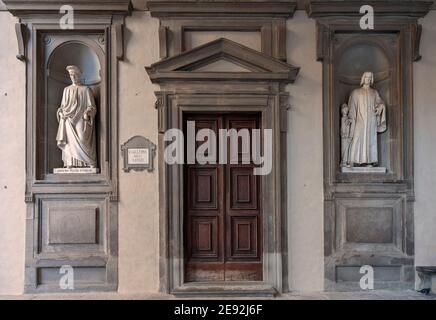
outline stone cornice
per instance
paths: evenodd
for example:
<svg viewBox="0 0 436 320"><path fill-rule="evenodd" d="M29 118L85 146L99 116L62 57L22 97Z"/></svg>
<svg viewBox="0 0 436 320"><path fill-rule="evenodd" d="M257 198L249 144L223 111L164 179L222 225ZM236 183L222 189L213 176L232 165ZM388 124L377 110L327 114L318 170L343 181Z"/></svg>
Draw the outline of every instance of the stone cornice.
<svg viewBox="0 0 436 320"><path fill-rule="evenodd" d="M335 17L341 16L344 17L350 17L363 16L359 11L360 7L364 5L371 5L374 9L374 14L377 16L390 16L416 18L420 18L425 16L431 8L433 3L432 1L376 1L372 0L368 1L356 0L350 0L346 1L311 1L307 7L308 16L312 18Z"/></svg>
<svg viewBox="0 0 436 320"><path fill-rule="evenodd" d="M16 16L34 14L58 14L61 6L66 5L72 6L76 13L114 14L120 14L125 15L129 14L132 9L132 6L130 0L69 0L68 2L60 0L3 0L6 9Z"/></svg>
<svg viewBox="0 0 436 320"><path fill-rule="evenodd" d="M271 1L249 0L242 1L234 0L209 1L201 0L189 0L175 1L162 0L158 1L147 1L147 7L153 17L190 17L188 18L198 17L246 16L251 17L280 17L285 18L292 17L296 9L296 2L292 1Z"/></svg>

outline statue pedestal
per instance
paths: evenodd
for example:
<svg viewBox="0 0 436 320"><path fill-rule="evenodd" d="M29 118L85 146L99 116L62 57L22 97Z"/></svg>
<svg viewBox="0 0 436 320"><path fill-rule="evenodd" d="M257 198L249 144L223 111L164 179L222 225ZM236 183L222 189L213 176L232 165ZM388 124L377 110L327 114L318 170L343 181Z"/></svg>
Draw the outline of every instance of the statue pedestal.
<svg viewBox="0 0 436 320"><path fill-rule="evenodd" d="M362 174L373 173L386 173L387 169L384 167L341 167L341 171L344 173L358 173Z"/></svg>
<svg viewBox="0 0 436 320"><path fill-rule="evenodd" d="M97 168L93 168L85 167L83 168L54 168L53 171L54 174L94 174L99 173L99 169Z"/></svg>

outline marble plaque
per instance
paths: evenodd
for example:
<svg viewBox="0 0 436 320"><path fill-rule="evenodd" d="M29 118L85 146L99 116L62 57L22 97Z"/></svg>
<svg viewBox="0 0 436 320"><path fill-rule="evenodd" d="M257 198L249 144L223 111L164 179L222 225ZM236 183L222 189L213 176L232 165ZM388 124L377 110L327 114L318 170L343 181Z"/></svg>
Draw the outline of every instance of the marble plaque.
<svg viewBox="0 0 436 320"><path fill-rule="evenodd" d="M386 167L342 167L341 169L343 173L358 173L362 174L375 173L386 173L387 170Z"/></svg>
<svg viewBox="0 0 436 320"><path fill-rule="evenodd" d="M128 151L128 160L127 160L129 165L135 164L144 165L148 165L149 161L149 149L145 148L129 148Z"/></svg>
<svg viewBox="0 0 436 320"><path fill-rule="evenodd" d="M125 172L129 172L131 170L137 171L141 171L146 170L150 172L153 171L153 159L155 155L156 146L152 142L146 138L141 136L134 136L121 146L122 153L124 166L123 169Z"/></svg>
<svg viewBox="0 0 436 320"><path fill-rule="evenodd" d="M54 174L94 174L99 173L99 169L97 168L93 168L85 167L83 168L54 168L53 171Z"/></svg>

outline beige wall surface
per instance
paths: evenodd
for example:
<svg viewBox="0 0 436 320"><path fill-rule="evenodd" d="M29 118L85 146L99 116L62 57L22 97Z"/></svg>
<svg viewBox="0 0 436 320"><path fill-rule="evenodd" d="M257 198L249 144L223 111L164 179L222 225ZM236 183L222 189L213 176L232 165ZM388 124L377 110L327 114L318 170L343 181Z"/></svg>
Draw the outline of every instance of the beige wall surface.
<svg viewBox="0 0 436 320"><path fill-rule="evenodd" d="M423 25L423 29L421 41L421 48L422 60L414 64L414 133L415 153L414 157L415 185L415 193L416 197L415 208L415 264L418 266L436 266L436 145L436 45L435 41L436 35L436 11L431 11L426 17L420 21Z"/></svg>
<svg viewBox="0 0 436 320"><path fill-rule="evenodd" d="M19 294L23 291L24 275L25 235L25 204L24 200L25 188L25 64L15 58L17 51L17 46L14 25L18 20L7 12L0 12L0 111L0 237L0 294Z"/></svg>
<svg viewBox="0 0 436 320"><path fill-rule="evenodd" d="M307 18L306 12L297 11L294 18L287 21L287 42L288 62L301 68L297 82L288 86L291 108L288 113L289 120L288 141L288 219L289 241L289 284L292 291L317 291L323 289L323 191L322 90L321 63L316 61L315 21ZM15 58L17 48L14 27L16 19L6 12L0 12L1 43L0 62L0 139L0 294L21 294L23 287L25 223L24 182L25 177L24 162L25 112L24 97L25 64ZM158 292L159 234L158 191L158 160L156 156L154 172L136 172L124 173L120 166L119 241L119 292L125 293L146 292ZM436 108L432 104L436 99L436 91L432 79L436 77L436 45L433 40L436 33L436 11L422 21L424 29L421 45L422 60L414 64L415 110L415 148L416 202L415 206L416 260L418 265L436 265L436 199L434 195L436 176L436 169L432 162L436 157L436 148L432 147L436 137ZM159 60L158 43L158 20L150 17L149 13L136 11L126 19L125 59L119 63L119 144L123 143L134 135L142 135L157 144L157 113L154 107L154 91L159 88L151 83L143 67Z"/></svg>
<svg viewBox="0 0 436 320"><path fill-rule="evenodd" d="M120 154L120 186L119 221L119 292L158 292L158 261L159 253L158 249L159 235L158 180L158 159L156 154L155 163L155 170L151 173L146 171L125 173L122 170L122 159ZM151 19L149 13L143 12L134 12L132 17L127 18L125 31L126 51L125 59L119 65L119 111L120 145L135 135L142 135L157 144L158 133L157 124L157 112L154 106L155 100L154 91L159 90L157 86L151 84L144 67L149 65L159 60L158 25L158 19Z"/></svg>
<svg viewBox="0 0 436 320"><path fill-rule="evenodd" d="M288 142L288 218L289 274L290 289L294 291L315 291L323 289L323 167L322 112L322 64L316 61L316 33L314 20L307 18L305 11L297 11L293 19L287 20L287 46L288 62L301 68L295 84L288 85L291 108L288 114L289 119Z"/></svg>

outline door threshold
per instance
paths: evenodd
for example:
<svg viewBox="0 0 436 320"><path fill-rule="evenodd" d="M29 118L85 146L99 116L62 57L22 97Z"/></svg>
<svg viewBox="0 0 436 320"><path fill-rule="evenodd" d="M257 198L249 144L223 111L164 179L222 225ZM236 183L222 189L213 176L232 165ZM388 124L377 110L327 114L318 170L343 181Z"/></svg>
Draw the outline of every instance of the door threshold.
<svg viewBox="0 0 436 320"><path fill-rule="evenodd" d="M240 282L236 283L214 282L215 283L207 282L193 282L191 283L186 283L181 286L176 288L171 291L171 295L180 296L218 297L227 296L272 297L276 296L279 292L269 284L261 283L257 283L257 284Z"/></svg>

